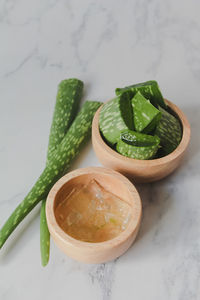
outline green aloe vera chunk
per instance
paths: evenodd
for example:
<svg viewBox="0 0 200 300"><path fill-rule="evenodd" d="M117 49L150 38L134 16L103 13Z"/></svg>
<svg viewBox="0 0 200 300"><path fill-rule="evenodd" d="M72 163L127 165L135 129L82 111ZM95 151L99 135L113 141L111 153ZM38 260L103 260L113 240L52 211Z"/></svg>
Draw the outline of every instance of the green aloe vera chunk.
<svg viewBox="0 0 200 300"><path fill-rule="evenodd" d="M117 97L104 104L100 112L100 117L99 122L100 130L106 140L110 145L114 145L119 140L121 132L127 129L133 129L133 118L131 104L131 99L129 93L124 93L124 94Z"/></svg>
<svg viewBox="0 0 200 300"><path fill-rule="evenodd" d="M121 138L118 142L116 148L117 152L118 152L123 155L128 157L141 160L145 160L150 159L154 157L159 147L160 139L156 136L152 136L144 134L129 130L122 132L121 134Z"/></svg>
<svg viewBox="0 0 200 300"><path fill-rule="evenodd" d="M61 142L55 150L41 175L29 193L14 211L3 226L0 231L0 249L13 231L17 226L32 209L42 200L46 198L50 190L54 184L62 175L64 170L69 167L72 161L80 151L84 143L87 141L91 134L91 127L94 114L101 104L100 102L86 101L72 124Z"/></svg>
<svg viewBox="0 0 200 300"><path fill-rule="evenodd" d="M116 90L115 91L117 96L122 94L127 91L132 92L132 96L134 96L138 91L146 98L156 107L161 106L161 107L166 109L167 107L167 106L162 95L159 87L157 82L153 80L149 81L147 81L145 82L132 85L122 88L116 88Z"/></svg>
<svg viewBox="0 0 200 300"><path fill-rule="evenodd" d="M133 114L134 126L136 131L141 132L148 133L152 131L158 123L161 117L161 112L156 108L139 92L137 92L131 101L133 109Z"/></svg>
<svg viewBox="0 0 200 300"><path fill-rule="evenodd" d="M50 131L48 148L47 157L47 164L55 150L62 140L75 117L78 111L79 105L81 98L83 90L83 82L75 78L69 78L71 79L66 79L60 82L58 89L54 111L52 123ZM40 218L40 239L41 259L42 265L46 266L49 260L50 242L50 236L49 231L47 225L45 209L46 205L46 198L42 202Z"/></svg>
<svg viewBox="0 0 200 300"><path fill-rule="evenodd" d="M162 116L158 125L156 128L155 133L160 139L160 143L165 154L166 155L170 153L176 149L180 142L182 138L182 130L181 125L179 120L171 114L167 112L167 111L160 107L159 108L160 112L161 110Z"/></svg>

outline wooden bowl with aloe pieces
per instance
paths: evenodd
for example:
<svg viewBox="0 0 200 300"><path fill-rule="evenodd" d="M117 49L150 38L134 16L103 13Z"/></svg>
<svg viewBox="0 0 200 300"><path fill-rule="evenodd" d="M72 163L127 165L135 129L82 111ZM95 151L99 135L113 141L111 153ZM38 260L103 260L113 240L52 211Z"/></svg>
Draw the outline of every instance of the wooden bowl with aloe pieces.
<svg viewBox="0 0 200 300"><path fill-rule="evenodd" d="M159 180L165 177L174 171L181 163L188 146L190 139L190 125L184 113L173 103L168 100L161 98L156 89L150 94L155 94L155 98L148 100L148 91L146 86L154 81L149 82L136 85L122 89L116 89L116 91L121 90L125 90L126 94L122 96L128 99L120 99L120 95L113 99L107 102L98 109L94 117L92 127L92 144L97 157L103 166L110 168L119 172L136 182L151 182ZM132 103L132 108L134 112L132 116L134 120L134 129L129 130L131 126L129 113L130 109L126 111L123 103L126 103L126 107ZM133 98L128 93L133 86L133 91L137 87L137 92ZM140 91L140 87L145 87L146 97L146 101ZM157 102L157 108L153 107L152 103L158 101L159 98L160 103ZM115 111L117 104L121 113ZM147 105L149 110L144 111ZM108 108L106 112L106 104ZM160 91L157 85L159 93Z"/></svg>

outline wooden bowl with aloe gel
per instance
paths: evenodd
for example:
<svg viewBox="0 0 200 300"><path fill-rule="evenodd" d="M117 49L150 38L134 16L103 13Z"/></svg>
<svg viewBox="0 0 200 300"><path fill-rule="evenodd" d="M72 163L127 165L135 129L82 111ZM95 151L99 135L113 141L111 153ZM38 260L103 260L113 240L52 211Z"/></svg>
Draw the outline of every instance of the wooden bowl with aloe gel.
<svg viewBox="0 0 200 300"><path fill-rule="evenodd" d="M55 242L62 251L69 256L79 261L90 263L100 263L112 260L123 254L131 245L135 239L139 230L141 220L142 210L140 196L132 183L124 176L114 170L98 167L88 167L73 171L62 177L52 188L48 196L46 206L46 213L49 230Z"/></svg>
<svg viewBox="0 0 200 300"><path fill-rule="evenodd" d="M182 128L182 136L181 140L179 144L175 150L169 154L160 158L156 158L147 160L137 159L124 156L119 153L106 143L102 136L100 132L99 125L99 120L100 112L103 106L98 109L94 117L92 127L92 140L93 148L99 160L105 167L110 168L119 172L127 177L132 179L136 182L151 182L159 180L165 177L171 173L180 165L189 143L190 139L190 126L188 120L184 114L176 105L169 101L165 99L166 103L170 109L178 118L181 124Z"/></svg>

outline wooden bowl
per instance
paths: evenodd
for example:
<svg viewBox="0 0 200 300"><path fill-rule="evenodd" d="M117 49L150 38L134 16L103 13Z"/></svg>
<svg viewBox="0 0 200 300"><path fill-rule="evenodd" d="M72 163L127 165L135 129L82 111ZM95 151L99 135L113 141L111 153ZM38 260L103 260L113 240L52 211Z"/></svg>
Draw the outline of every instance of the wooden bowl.
<svg viewBox="0 0 200 300"><path fill-rule="evenodd" d="M173 152L166 156L161 158L149 160L139 160L131 158L126 157L118 153L106 144L102 138L99 129L99 117L101 106L97 111L94 117L92 125L92 142L95 153L99 160L104 166L115 170L128 177L136 182L151 182L159 180L165 177L171 173L180 165L190 140L190 126L188 120L184 114L176 105L169 101L165 99L168 105L175 113L179 118L181 122L183 130L182 140L178 146Z"/></svg>
<svg viewBox="0 0 200 300"><path fill-rule="evenodd" d="M126 177L113 170L99 167L90 167L86 168L78 169L69 173L61 178L52 188L49 193L46 204L46 212L48 227L51 234L55 242L61 250L69 256L79 261L90 263L100 263L112 260L123 254L131 245L135 239L139 229L141 220L142 208L140 197L135 187ZM129 223L126 229L113 239L102 242L95 243L85 242L75 239L63 231L60 226L59 226L55 216L55 210L58 204L71 192L74 187L78 188L90 182L93 179L97 180L106 190L111 192L130 204L132 211Z"/></svg>

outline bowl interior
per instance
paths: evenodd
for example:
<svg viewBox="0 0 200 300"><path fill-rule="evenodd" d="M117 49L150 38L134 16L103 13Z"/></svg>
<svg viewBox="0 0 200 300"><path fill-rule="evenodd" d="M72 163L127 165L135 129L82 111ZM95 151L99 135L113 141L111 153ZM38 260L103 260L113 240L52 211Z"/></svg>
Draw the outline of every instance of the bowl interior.
<svg viewBox="0 0 200 300"><path fill-rule="evenodd" d="M59 204L61 202L69 195L74 188L79 189L90 182L90 181L94 179L101 184L102 187L106 190L117 196L127 203L133 207L134 203L130 194L130 192L122 181L110 175L101 174L96 173L92 174L91 173L89 174L83 174L75 177L66 182L61 188L56 195L54 202L54 212L55 210Z"/></svg>
<svg viewBox="0 0 200 300"><path fill-rule="evenodd" d="M134 196L126 183L117 176L112 175L99 172L100 173L94 173L82 174L74 177L64 183L55 195L53 209L57 225L67 234L80 241L93 242L97 243L110 240L124 232L130 227L134 228L138 221L137 211L138 213L138 200L136 195L134 199ZM94 208L91 216L87 203L86 206L82 197L78 198L77 197L78 209L77 211L77 203L75 210L70 206L76 199L71 198L72 200L68 206L68 213L64 213L64 224L57 213L60 211L63 217L63 208L69 200L65 201L66 197L75 190L81 190L86 184L91 184L92 180L94 180L104 189L111 194L105 203L109 203L109 209L105 213L103 219L111 213L114 213L111 221L104 221L104 226L98 223L99 217L102 223L102 212L100 212ZM74 216L74 212L82 214L81 223L75 225L77 231L75 233L73 228L66 224L67 216L71 215L70 210ZM89 239L84 237L89 235L88 231L93 230L94 227L88 219L91 217L95 222L94 226L98 225L99 227L98 232L95 231L93 238ZM89 223L89 227L84 234L83 230ZM89 213L88 218L85 217L85 211ZM110 211L111 207L113 207L114 211ZM117 222L115 225L111 224L113 222ZM97 219L93 219L95 214ZM68 232L70 227L71 234ZM116 229L115 233L111 232ZM133 218L134 214L136 218ZM115 226L120 226L120 228Z"/></svg>

